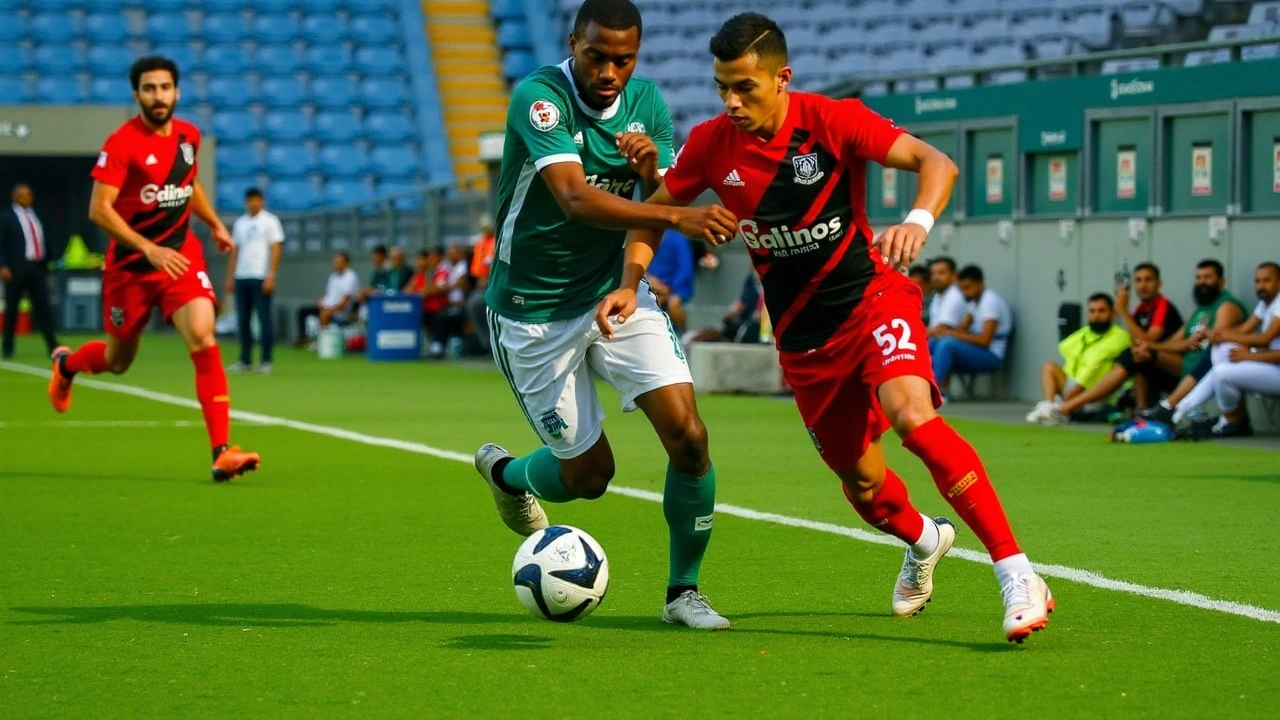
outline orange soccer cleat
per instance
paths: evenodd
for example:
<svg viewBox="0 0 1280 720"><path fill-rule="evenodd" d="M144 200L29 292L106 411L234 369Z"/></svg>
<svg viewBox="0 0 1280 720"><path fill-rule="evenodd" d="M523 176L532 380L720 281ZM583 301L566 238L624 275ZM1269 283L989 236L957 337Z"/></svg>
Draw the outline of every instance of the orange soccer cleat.
<svg viewBox="0 0 1280 720"><path fill-rule="evenodd" d="M230 446L222 449L217 454L212 467L212 477L215 482L224 482L257 469L260 463L260 456L254 452L244 452L237 446Z"/></svg>
<svg viewBox="0 0 1280 720"><path fill-rule="evenodd" d="M71 403L71 389L73 377L63 372L62 365L63 358L70 354L71 350L65 346L60 346L54 350L51 356L52 360L52 376L48 388L48 392L51 403L55 410L60 413L66 413Z"/></svg>

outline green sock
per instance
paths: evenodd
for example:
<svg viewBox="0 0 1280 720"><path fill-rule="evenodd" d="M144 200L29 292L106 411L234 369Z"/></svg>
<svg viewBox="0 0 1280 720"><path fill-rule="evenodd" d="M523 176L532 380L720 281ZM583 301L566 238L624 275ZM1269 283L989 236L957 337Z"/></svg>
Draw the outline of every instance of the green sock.
<svg viewBox="0 0 1280 720"><path fill-rule="evenodd" d="M663 501L664 515L669 526L670 542L670 565L669 586L697 586L700 566L711 536L715 499L716 477L714 467L710 467L704 477L696 478L679 472L669 466L667 470Z"/></svg>
<svg viewBox="0 0 1280 720"><path fill-rule="evenodd" d="M549 502L560 503L575 499L564 487L560 472L559 461L548 448L544 446L527 455L511 460L502 471L502 482L512 489L528 491L538 498Z"/></svg>

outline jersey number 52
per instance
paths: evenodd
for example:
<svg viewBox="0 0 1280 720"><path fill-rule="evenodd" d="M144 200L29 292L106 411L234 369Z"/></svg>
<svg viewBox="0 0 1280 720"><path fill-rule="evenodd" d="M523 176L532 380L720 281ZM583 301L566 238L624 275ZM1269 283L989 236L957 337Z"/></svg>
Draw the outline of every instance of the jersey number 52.
<svg viewBox="0 0 1280 720"><path fill-rule="evenodd" d="M905 351L917 351L917 345L911 341L911 332L909 324L901 318L895 318L888 324L882 324L873 331L873 336L881 348L882 354L887 357L900 350Z"/></svg>

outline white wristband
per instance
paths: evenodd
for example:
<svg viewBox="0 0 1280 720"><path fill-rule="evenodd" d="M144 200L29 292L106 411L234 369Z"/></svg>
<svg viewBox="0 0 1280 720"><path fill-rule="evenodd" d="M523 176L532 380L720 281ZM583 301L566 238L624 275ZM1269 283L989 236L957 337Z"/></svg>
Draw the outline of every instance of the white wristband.
<svg viewBox="0 0 1280 720"><path fill-rule="evenodd" d="M923 227L927 234L932 228L935 222L935 218L931 213L923 209L917 208L910 211L903 220L903 224L912 223L917 224Z"/></svg>

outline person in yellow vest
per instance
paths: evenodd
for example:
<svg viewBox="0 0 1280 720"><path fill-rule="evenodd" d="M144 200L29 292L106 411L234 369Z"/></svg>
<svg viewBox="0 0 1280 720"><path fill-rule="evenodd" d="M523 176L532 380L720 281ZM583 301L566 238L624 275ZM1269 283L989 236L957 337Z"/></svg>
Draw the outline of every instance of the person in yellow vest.
<svg viewBox="0 0 1280 720"><path fill-rule="evenodd" d="M1048 360L1041 369L1042 400L1026 417L1028 423L1038 423L1043 415L1065 399L1069 399L1082 393L1102 379L1111 368L1117 356L1130 347L1130 335L1125 329L1114 323L1115 307L1112 297L1104 293L1096 293L1088 299L1087 310L1088 323L1062 340L1058 347L1063 359L1062 365Z"/></svg>

